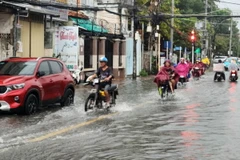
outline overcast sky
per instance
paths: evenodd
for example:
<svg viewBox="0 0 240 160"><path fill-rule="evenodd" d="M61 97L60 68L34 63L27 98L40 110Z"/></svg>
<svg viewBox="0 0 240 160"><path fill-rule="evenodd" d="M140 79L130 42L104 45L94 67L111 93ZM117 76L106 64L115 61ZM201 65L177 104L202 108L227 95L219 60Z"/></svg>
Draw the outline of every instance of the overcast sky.
<svg viewBox="0 0 240 160"><path fill-rule="evenodd" d="M234 15L240 15L240 8L239 10L240 6L240 5L233 4L223 3L219 2L221 3L217 3L220 8L228 8L232 10ZM240 4L240 0L222 0L225 2L229 2L236 3ZM234 19L238 21L238 27L240 30L240 18L236 18L238 19Z"/></svg>

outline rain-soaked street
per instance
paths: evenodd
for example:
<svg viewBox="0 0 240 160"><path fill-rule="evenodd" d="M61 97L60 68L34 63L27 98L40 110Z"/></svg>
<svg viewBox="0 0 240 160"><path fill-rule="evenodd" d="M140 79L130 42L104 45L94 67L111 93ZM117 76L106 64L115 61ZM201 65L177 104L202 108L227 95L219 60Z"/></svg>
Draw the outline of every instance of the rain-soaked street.
<svg viewBox="0 0 240 160"><path fill-rule="evenodd" d="M219 83L213 83L213 73L208 73L203 78L198 81L191 81L186 88L177 90L175 98L169 101L161 101L151 78L134 81L126 80L120 83L120 95L117 102L117 106L112 109L111 113L99 112L95 113L91 112L86 114L84 111L84 100L86 100L88 88L78 87L74 106L62 108L56 107L47 108L32 116L20 116L8 114L1 114L0 121L1 125L0 140L0 160L67 160L109 159L120 160L124 159L131 160L151 159L186 160L213 160L239 159L240 155L240 139L239 135L240 129L240 110L239 106L240 84L227 82Z"/></svg>

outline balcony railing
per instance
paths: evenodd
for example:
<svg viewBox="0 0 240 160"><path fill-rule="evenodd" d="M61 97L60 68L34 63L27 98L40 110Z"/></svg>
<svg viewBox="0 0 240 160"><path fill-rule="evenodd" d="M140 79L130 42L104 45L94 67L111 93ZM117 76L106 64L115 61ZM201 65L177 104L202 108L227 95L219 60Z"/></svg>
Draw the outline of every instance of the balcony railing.
<svg viewBox="0 0 240 160"><path fill-rule="evenodd" d="M114 4L128 5L131 6L133 5L133 0L97 0L97 2L99 5L104 4L106 5L107 4L111 5Z"/></svg>

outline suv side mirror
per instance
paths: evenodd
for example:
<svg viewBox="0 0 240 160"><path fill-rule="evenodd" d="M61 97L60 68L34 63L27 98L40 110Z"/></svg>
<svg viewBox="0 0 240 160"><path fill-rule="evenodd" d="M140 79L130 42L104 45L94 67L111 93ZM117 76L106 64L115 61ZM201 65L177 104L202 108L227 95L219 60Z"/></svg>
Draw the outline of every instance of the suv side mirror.
<svg viewBox="0 0 240 160"><path fill-rule="evenodd" d="M38 71L36 75L38 76L36 77L41 77L45 75L45 72L43 71Z"/></svg>

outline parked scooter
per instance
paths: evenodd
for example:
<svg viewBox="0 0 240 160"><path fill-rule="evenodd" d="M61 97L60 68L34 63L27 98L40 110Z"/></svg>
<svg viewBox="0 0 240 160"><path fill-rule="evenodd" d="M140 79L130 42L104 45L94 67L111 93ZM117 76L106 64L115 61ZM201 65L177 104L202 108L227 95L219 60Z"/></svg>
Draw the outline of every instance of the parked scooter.
<svg viewBox="0 0 240 160"><path fill-rule="evenodd" d="M237 71L233 70L231 70L230 74L230 78L229 78L231 82L236 82L238 79Z"/></svg>
<svg viewBox="0 0 240 160"><path fill-rule="evenodd" d="M72 76L74 80L76 85L79 84L84 80L82 72L83 71L83 67L81 66L79 67L75 70L72 72Z"/></svg>

